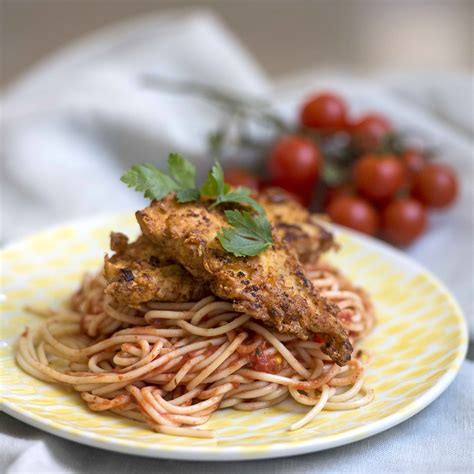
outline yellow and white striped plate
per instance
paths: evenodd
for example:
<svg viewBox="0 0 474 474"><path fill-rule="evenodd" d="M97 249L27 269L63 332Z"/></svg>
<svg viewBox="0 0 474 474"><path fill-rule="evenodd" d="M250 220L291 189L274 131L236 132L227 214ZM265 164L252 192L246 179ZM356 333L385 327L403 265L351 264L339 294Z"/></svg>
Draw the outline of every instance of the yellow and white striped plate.
<svg viewBox="0 0 474 474"><path fill-rule="evenodd" d="M2 410L29 424L67 439L101 448L153 457L198 460L238 460L277 457L312 452L353 442L385 430L405 420L425 407L444 391L455 376L465 355L467 340L465 325L460 309L450 294L435 278L399 252L372 239L338 228L337 235L343 249L331 258L353 281L369 290L374 300L378 314L378 326L362 345L373 353L374 361L368 373L368 383L375 389L376 397L373 403L357 410L341 412L324 412L308 425L298 431L288 432L286 428L301 417L302 409L287 401L277 407L249 413L227 409L214 414L205 427L217 431L217 440L182 438L154 433L138 423L109 414L94 413L88 410L77 394L35 379L23 372L14 362L15 341L26 325L33 325L41 319L24 312L25 304L40 306L58 306L77 287L83 272L97 269L108 246L109 230L120 230L133 235L138 229L133 217L128 215L84 221L46 231L6 248L1 252L3 283L1 339L0 343L2 400Z"/></svg>

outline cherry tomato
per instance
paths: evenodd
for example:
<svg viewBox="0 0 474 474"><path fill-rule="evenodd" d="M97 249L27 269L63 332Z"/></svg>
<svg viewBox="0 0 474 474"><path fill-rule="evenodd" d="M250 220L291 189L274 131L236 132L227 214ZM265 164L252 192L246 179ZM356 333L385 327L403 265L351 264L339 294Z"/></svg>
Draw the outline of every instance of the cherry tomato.
<svg viewBox="0 0 474 474"><path fill-rule="evenodd" d="M292 197L300 204L304 207L309 207L312 201L313 195L313 188L311 187L304 187L306 188L302 188L299 192L293 192L289 191Z"/></svg>
<svg viewBox="0 0 474 474"><path fill-rule="evenodd" d="M225 182L235 187L242 186L249 188L253 190L258 191L259 187L259 179L254 175L250 172L244 169L240 168L231 168L225 170L224 175Z"/></svg>
<svg viewBox="0 0 474 474"><path fill-rule="evenodd" d="M388 198L394 195L403 185L405 181L405 171L402 163L393 155L382 155L366 154L354 164L353 175L354 183L357 190L366 197L374 201L380 201Z"/></svg>
<svg viewBox="0 0 474 474"><path fill-rule="evenodd" d="M346 126L347 106L343 99L338 95L331 93L321 93L311 97L304 103L300 113L300 120L302 125L309 128L320 129L326 129L335 130L344 128Z"/></svg>
<svg viewBox="0 0 474 474"><path fill-rule="evenodd" d="M422 170L426 163L425 158L421 152L415 149L407 149L400 155L402 163L404 164L406 172L405 175L405 185L408 189L412 187L415 175Z"/></svg>
<svg viewBox="0 0 474 474"><path fill-rule="evenodd" d="M379 216L376 210L370 203L363 199L355 196L345 196L343 195L334 199L329 206L327 211L330 217L334 222L348 227L370 235L375 235L379 228Z"/></svg>
<svg viewBox="0 0 474 474"><path fill-rule="evenodd" d="M333 200L341 196L346 195L346 196L350 195L354 195L354 191L352 185L347 183L341 184L335 186L329 187L327 189L324 196L324 209L327 209Z"/></svg>
<svg viewBox="0 0 474 474"><path fill-rule="evenodd" d="M382 142L387 135L392 130L392 126L388 119L378 114L367 114L362 117L353 124L351 125L351 129L356 145L363 150L369 151L374 150L381 145Z"/></svg>
<svg viewBox="0 0 474 474"><path fill-rule="evenodd" d="M287 193L300 204L305 207L309 206L311 201L312 195L313 190L311 188L307 190L303 189L301 193L297 193L292 191L285 190L283 191ZM263 191L269 188L275 188L275 186L268 182L262 182L258 190Z"/></svg>
<svg viewBox="0 0 474 474"><path fill-rule="evenodd" d="M426 161L423 153L415 149L406 149L401 155L401 159L409 173L413 173L414 174L420 172L425 165Z"/></svg>
<svg viewBox="0 0 474 474"><path fill-rule="evenodd" d="M410 244L416 239L425 231L427 224L427 214L423 205L418 201L412 198L403 198L392 201L385 209L382 214L383 228L383 234L386 239L393 244L402 246Z"/></svg>
<svg viewBox="0 0 474 474"><path fill-rule="evenodd" d="M294 135L289 135L280 139L271 150L267 162L267 166L271 184L299 194L302 189L312 188L319 176L322 160L318 147L311 141L303 137Z"/></svg>
<svg viewBox="0 0 474 474"><path fill-rule="evenodd" d="M431 207L438 208L445 207L453 203L457 196L458 192L458 181L455 173L449 166L438 164L427 164L415 177L413 187L413 195L426 205Z"/></svg>

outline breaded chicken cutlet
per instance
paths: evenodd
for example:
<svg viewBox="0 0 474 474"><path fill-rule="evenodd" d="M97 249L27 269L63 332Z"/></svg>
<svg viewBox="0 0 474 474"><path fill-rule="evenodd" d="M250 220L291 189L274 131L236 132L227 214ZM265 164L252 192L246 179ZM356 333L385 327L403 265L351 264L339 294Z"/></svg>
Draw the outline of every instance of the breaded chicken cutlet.
<svg viewBox="0 0 474 474"><path fill-rule="evenodd" d="M248 314L280 332L294 335L305 340L315 333L324 334L325 344L323 349L338 365L344 365L351 357L352 348L346 332L335 318L340 309L320 296L306 277L303 268L294 251L290 249L277 230L273 229L273 245L255 257L235 257L224 250L216 236L217 232L227 225L223 211L217 208L211 209L203 202L180 204L170 195L135 213L143 234L155 244L164 258L173 260L182 265L197 281L207 283L215 296L231 301L236 310Z"/></svg>

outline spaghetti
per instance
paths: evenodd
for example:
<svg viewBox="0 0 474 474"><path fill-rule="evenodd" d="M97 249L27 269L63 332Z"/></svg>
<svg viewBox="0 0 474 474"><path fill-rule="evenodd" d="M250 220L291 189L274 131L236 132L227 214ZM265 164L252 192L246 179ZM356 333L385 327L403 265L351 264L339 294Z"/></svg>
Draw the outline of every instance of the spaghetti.
<svg viewBox="0 0 474 474"><path fill-rule="evenodd" d="M93 411L108 411L145 423L158 432L182 436L213 437L212 431L193 428L206 423L215 410L231 407L235 409L250 411L273 406L290 397L300 404L311 407L304 417L289 427L291 431L306 425L323 410L346 410L364 406L372 401L375 393L364 383L365 362L363 353L358 350L345 367L340 367L321 351L322 340L318 337L305 341L273 331L248 315L236 312L230 303L210 296L193 303L150 302L137 308L123 306L104 293L105 281L102 275L87 275L79 291L72 297L69 309L42 312L47 319L38 328L25 330L19 342L17 361L26 372L42 380L72 386ZM320 293L340 306L339 321L349 332L352 342L359 340L371 329L375 321L373 307L364 291L354 287L334 269L325 265L307 269L307 274Z"/></svg>

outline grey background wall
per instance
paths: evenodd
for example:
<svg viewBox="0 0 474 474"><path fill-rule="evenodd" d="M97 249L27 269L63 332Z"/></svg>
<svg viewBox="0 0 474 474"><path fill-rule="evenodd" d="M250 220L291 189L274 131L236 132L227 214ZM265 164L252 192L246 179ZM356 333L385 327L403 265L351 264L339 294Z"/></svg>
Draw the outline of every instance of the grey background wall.
<svg viewBox="0 0 474 474"><path fill-rule="evenodd" d="M30 66L47 54L75 39L102 26L138 15L157 13L169 8L206 7L214 9L257 58L270 75L279 76L300 70L313 68L342 69L362 74L399 71L473 71L473 27L474 1L468 0L397 0L210 0L206 1L158 0L0 0L0 35L1 86L11 82Z"/></svg>

